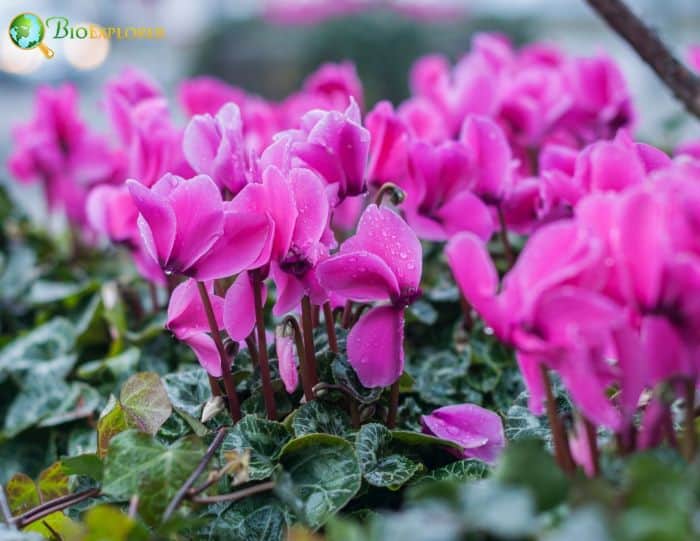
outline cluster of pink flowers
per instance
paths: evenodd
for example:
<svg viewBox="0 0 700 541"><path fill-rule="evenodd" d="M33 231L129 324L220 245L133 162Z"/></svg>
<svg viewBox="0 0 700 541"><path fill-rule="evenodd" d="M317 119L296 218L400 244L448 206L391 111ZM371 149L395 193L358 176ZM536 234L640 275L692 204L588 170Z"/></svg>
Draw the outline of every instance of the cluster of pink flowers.
<svg viewBox="0 0 700 541"><path fill-rule="evenodd" d="M129 69L107 84L103 105L114 135L111 141L90 131L78 115L74 88L40 89L35 119L17 129L9 168L20 181L42 181L50 208L63 208L74 226L127 247L143 276L155 284L179 281L169 300L167 328L189 346L212 378L223 378L232 415L237 406L221 330L242 347L257 348L268 415L276 415L269 380L264 312L269 280L275 284L274 317L301 312L305 334L292 339L283 323L276 335L279 372L288 392L294 392L301 377L307 400L312 399L316 370L310 324L313 308L323 309L332 349L335 307L352 316L352 303L369 303L369 309L348 318L347 357L365 387L396 385L404 366L404 310L421 295L422 249L419 240L447 241L446 256L463 295L500 339L514 347L536 413L542 411L546 388L543 369L557 371L583 417L634 442L633 419L643 392L681 381L695 382L700 363L700 245L694 235L700 210L700 165L687 150L674 161L655 147L635 142L630 134L634 116L628 91L617 66L607 57L572 58L542 43L515 50L504 37L490 34L476 36L471 51L454 66L438 55L419 59L411 74L412 97L397 107L381 101L363 118L363 89L351 64L326 64L308 78L301 90L277 104L206 76L186 81L180 86L179 101L190 119L185 127L175 124L162 91L145 74ZM440 409L423 420L426 431L460 442L467 455L493 461L504 440L500 418L473 405ZM532 235L512 268L501 281L486 244L497 229ZM670 414L662 393L656 393L646 413L637 446L655 445ZM407 196L398 211L382 204L387 182ZM367 192L379 190L374 204L369 204Z"/></svg>

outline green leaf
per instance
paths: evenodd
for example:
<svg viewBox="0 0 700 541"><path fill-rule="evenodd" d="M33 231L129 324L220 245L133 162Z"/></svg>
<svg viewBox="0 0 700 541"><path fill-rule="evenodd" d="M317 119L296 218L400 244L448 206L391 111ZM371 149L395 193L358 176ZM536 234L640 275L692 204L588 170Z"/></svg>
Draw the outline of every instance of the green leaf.
<svg viewBox="0 0 700 541"><path fill-rule="evenodd" d="M183 371L169 374L163 376L163 381L168 395L174 407L184 411L198 420L201 416L202 405L211 397L211 391L206 372L199 367Z"/></svg>
<svg viewBox="0 0 700 541"><path fill-rule="evenodd" d="M38 280L32 284L27 296L27 300L30 304L37 305L57 302L70 298L74 301L81 296L96 289L96 284L93 282L83 284L71 282L58 282L47 280Z"/></svg>
<svg viewBox="0 0 700 541"><path fill-rule="evenodd" d="M118 508L113 506L102 504L91 508L86 512L83 520L85 529L80 541L126 541L130 539L130 533L136 528L136 523Z"/></svg>
<svg viewBox="0 0 700 541"><path fill-rule="evenodd" d="M349 430L350 421L348 416L345 411L336 406L324 402L320 400L314 400L301 406L297 411L292 421L292 426L296 436L301 436L313 433L324 433L341 436L346 435Z"/></svg>
<svg viewBox="0 0 700 541"><path fill-rule="evenodd" d="M21 378L24 373L35 371L44 362L53 360L68 353L73 346L76 337L74 327L68 320L58 317L34 329L27 334L16 339L0 351L0 384L9 373L19 374ZM66 373L58 375L61 379ZM71 369L72 363L66 371ZM36 376L32 372L32 377ZM55 372L52 377L56 377Z"/></svg>
<svg viewBox="0 0 700 541"><path fill-rule="evenodd" d="M132 347L119 354L108 358L91 361L80 365L77 370L78 377L89 380L93 380L97 381L102 380L108 375L117 380L125 378L136 370L140 357L140 349Z"/></svg>
<svg viewBox="0 0 700 541"><path fill-rule="evenodd" d="M391 431L383 425L374 423L364 425L356 435L356 446L357 454L364 478L369 484L380 487L385 487L396 490L411 479L417 473L423 469L422 464L396 451L392 445L393 439Z"/></svg>
<svg viewBox="0 0 700 541"><path fill-rule="evenodd" d="M21 514L41 504L40 496L34 480L22 473L16 473L8 482L6 488L7 497L11 512L15 516Z"/></svg>
<svg viewBox="0 0 700 541"><path fill-rule="evenodd" d="M121 388L120 401L128 422L130 426L152 435L156 434L158 430L172 413L172 407L165 388L158 374L150 372L143 372L132 375Z"/></svg>
<svg viewBox="0 0 700 541"><path fill-rule="evenodd" d="M258 495L241 500L225 507L213 517L208 520L208 540L225 539L229 541L282 541L285 537L285 531L288 524L287 512L277 499L269 495Z"/></svg>
<svg viewBox="0 0 700 541"><path fill-rule="evenodd" d="M280 461L291 482L278 490L278 495L291 504L306 524L315 529L320 527L349 502L360 489L362 476L358 461L351 444L339 437L323 434L310 434L291 441L283 448Z"/></svg>
<svg viewBox="0 0 700 541"><path fill-rule="evenodd" d="M14 245L10 251L9 256L5 263L2 274L0 277L0 300L7 302L20 298L25 292L30 283L39 275L40 271L36 261L36 254L32 249L25 245Z"/></svg>
<svg viewBox="0 0 700 541"><path fill-rule="evenodd" d="M354 370L347 360L346 356L337 356L331 363L332 376L335 383L345 386L352 391L354 397L361 403L366 404L370 404L377 401L381 397L382 389L378 388L369 389L362 386Z"/></svg>
<svg viewBox="0 0 700 541"><path fill-rule="evenodd" d="M64 474L69 476L76 475L80 475L89 477L97 481L101 481L103 473L103 464L101 459L94 453L80 454L82 455L62 457L61 464Z"/></svg>
<svg viewBox="0 0 700 541"><path fill-rule="evenodd" d="M608 530L606 518L602 510L596 507L590 506L574 510L565 520L564 523L551 532L547 533L542 539L544 541L562 541L583 540L612 541L612 538Z"/></svg>
<svg viewBox="0 0 700 541"><path fill-rule="evenodd" d="M486 477L490 470L489 466L485 463L481 461L473 459L466 459L454 462L431 471L417 480L415 484L420 484L433 481L455 481L462 482L478 480Z"/></svg>
<svg viewBox="0 0 700 541"><path fill-rule="evenodd" d="M234 451L240 454L246 450L250 450L249 476L250 480L262 480L271 476L280 456L283 447L291 439L291 435L283 424L254 416L248 414L228 432L222 444L221 451L222 455L227 452Z"/></svg>
<svg viewBox="0 0 700 541"><path fill-rule="evenodd" d="M553 458L544 448L543 442L539 440L518 440L509 444L506 448L495 471L495 478L506 484L526 488L533 494L538 510L545 511L556 506L566 498L569 488L569 481L556 464Z"/></svg>
<svg viewBox="0 0 700 541"><path fill-rule="evenodd" d="M180 439L168 448L148 434L134 430L127 430L114 437L111 441L105 462L102 490L107 495L120 499L126 499L135 494L139 494L140 500L139 508L148 509L152 524L162 512L179 488L195 469L205 451L202 441L194 436Z"/></svg>
<svg viewBox="0 0 700 541"><path fill-rule="evenodd" d="M411 304L408 308L407 311L409 315L421 323L429 326L435 324L438 318L438 312L429 302L423 299L419 299Z"/></svg>
<svg viewBox="0 0 700 541"><path fill-rule="evenodd" d="M97 453L100 458L106 457L110 441L118 434L128 429L127 419L124 411L121 405L112 394L110 397L108 403L101 414L97 424Z"/></svg>
<svg viewBox="0 0 700 541"><path fill-rule="evenodd" d="M37 484L41 500L44 502L69 494L69 481L68 477L64 472L60 462L56 462L49 467L41 472L37 480Z"/></svg>
<svg viewBox="0 0 700 541"><path fill-rule="evenodd" d="M62 402L52 414L42 420L38 424L39 427L50 427L91 416L98 408L103 399L98 392L98 391L86 384L78 382L72 382L69 387L69 391Z"/></svg>
<svg viewBox="0 0 700 541"><path fill-rule="evenodd" d="M408 371L414 379L414 389L418 392L421 399L429 403L442 406L464 401L463 389L466 385L466 376L469 363L465 357L458 356L449 351L442 351L437 353L424 353L410 360Z"/></svg>

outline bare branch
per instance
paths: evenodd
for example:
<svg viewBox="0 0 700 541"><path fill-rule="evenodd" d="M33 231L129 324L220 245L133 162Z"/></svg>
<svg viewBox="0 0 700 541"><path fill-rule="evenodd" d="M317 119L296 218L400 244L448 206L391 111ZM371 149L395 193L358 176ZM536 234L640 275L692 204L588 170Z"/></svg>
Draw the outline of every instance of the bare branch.
<svg viewBox="0 0 700 541"><path fill-rule="evenodd" d="M193 498L194 503L207 504L236 501L244 498L250 496L273 489L275 485L275 481L271 481L259 484L231 493L209 497Z"/></svg>
<svg viewBox="0 0 700 541"><path fill-rule="evenodd" d="M689 112L700 119L700 78L690 70L672 54L656 33L650 28L634 13L627 6L622 0L585 0L589 5L601 16L614 31L628 42L638 54L656 73L665 84L684 105Z"/></svg>

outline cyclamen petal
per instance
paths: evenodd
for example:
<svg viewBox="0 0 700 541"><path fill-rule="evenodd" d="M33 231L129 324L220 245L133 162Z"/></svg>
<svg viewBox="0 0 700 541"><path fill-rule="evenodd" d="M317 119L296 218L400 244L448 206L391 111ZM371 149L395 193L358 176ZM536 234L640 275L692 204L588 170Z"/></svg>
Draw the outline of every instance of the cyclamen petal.
<svg viewBox="0 0 700 541"><path fill-rule="evenodd" d="M229 288L224 299L223 312L223 325L227 332L230 338L236 341L244 341L251 333L255 325L255 302L254 289L251 277L245 272L240 274ZM263 305L267 295L266 288L263 283L261 294Z"/></svg>
<svg viewBox="0 0 700 541"><path fill-rule="evenodd" d="M127 180L126 184L133 199L140 213L137 223L147 251L155 261L162 265L167 263L172 252L176 231L176 220L174 211L163 198L158 196L146 187L134 180Z"/></svg>
<svg viewBox="0 0 700 541"><path fill-rule="evenodd" d="M275 336L275 343L280 377L284 383L285 389L289 394L293 393L298 386L299 381L299 377L297 365L297 359L294 341L292 337L285 335L283 328L278 327Z"/></svg>
<svg viewBox="0 0 700 541"><path fill-rule="evenodd" d="M209 332L210 328L208 320L200 294L197 280L189 279L177 286L171 295L168 307L166 328L173 332L178 338L189 335L195 332ZM213 282L206 285L218 328L222 329L224 299L213 293Z"/></svg>
<svg viewBox="0 0 700 541"><path fill-rule="evenodd" d="M342 253L325 260L318 265L317 272L318 278L322 286L328 290L347 298L359 302L368 302L378 300L385 300L399 295L400 291L398 283L394 274L388 265L377 255L364 251Z"/></svg>
<svg viewBox="0 0 700 541"><path fill-rule="evenodd" d="M194 352L201 366L213 377L218 378L222 376L221 358L213 338L207 333L202 332L191 334L181 338Z"/></svg>
<svg viewBox="0 0 700 541"><path fill-rule="evenodd" d="M463 454L464 458L476 458L491 464L495 463L505 446L505 437L502 420L498 414L473 404L461 404L457 405L446 406L433 411L430 415L422 416L421 422L426 432L440 438L457 443L464 448Z"/></svg>
<svg viewBox="0 0 700 541"><path fill-rule="evenodd" d="M352 328L347 338L347 346L348 360L357 374L362 385L369 388L389 386L395 382L403 372L404 362L404 351L403 347L404 331L404 309L391 306L381 306L372 309L363 315Z"/></svg>

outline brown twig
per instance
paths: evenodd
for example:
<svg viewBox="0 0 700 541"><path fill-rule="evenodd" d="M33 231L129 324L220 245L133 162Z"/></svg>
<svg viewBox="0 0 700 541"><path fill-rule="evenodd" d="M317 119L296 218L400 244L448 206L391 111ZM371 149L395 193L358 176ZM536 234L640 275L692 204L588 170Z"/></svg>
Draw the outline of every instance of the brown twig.
<svg viewBox="0 0 700 541"><path fill-rule="evenodd" d="M100 492L99 488L94 488L60 497L40 505L13 519L14 525L21 529L32 523L37 521L55 512L61 511L88 499L99 496Z"/></svg>
<svg viewBox="0 0 700 541"><path fill-rule="evenodd" d="M211 504L236 501L244 498L250 496L273 489L275 485L275 481L270 481L268 482L259 484L231 493L221 495L197 498L193 499L193 502L203 504Z"/></svg>
<svg viewBox="0 0 700 541"><path fill-rule="evenodd" d="M304 342L305 358L303 362L303 370L307 372L308 380L312 388L318 381L316 366L315 347L313 337L313 328L311 303L307 294L302 300L302 327Z"/></svg>
<svg viewBox="0 0 700 541"><path fill-rule="evenodd" d="M221 366L222 376L226 392L226 396L229 407L229 413L234 423L241 419L241 414L240 405L231 372L229 359L223 344L210 299L205 284L199 281L197 283L200 295L210 328L212 337L219 353ZM215 393L214 387L211 388L214 395Z"/></svg>
<svg viewBox="0 0 700 541"><path fill-rule="evenodd" d="M700 119L700 79L670 52L668 48L661 40L655 31L650 28L621 0L586 0L589 5L600 15L615 32L628 42L637 53L654 71L665 84L684 105L689 112Z"/></svg>
<svg viewBox="0 0 700 541"><path fill-rule="evenodd" d="M226 435L226 427L221 427L204 455L196 468L179 489L167 507L163 515L162 522L166 522L173 514L184 498L187 497L188 492L192 486L201 475L212 459L215 453L223 442Z"/></svg>

